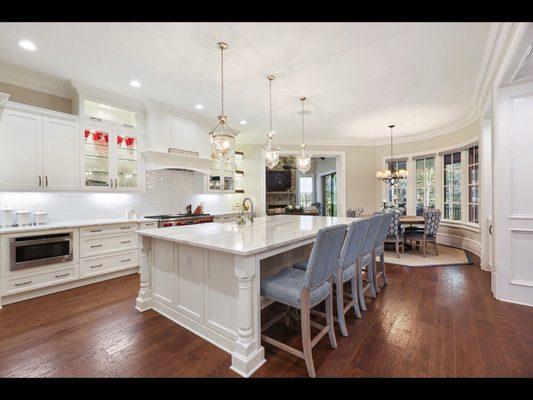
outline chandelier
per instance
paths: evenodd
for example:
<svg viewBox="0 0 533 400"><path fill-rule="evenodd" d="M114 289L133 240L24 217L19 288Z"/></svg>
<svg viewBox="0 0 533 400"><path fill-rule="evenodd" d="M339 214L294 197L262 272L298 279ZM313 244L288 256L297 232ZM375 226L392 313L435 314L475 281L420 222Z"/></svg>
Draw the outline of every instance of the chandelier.
<svg viewBox="0 0 533 400"><path fill-rule="evenodd" d="M267 135L268 139L263 149L265 156L265 160L266 166L270 169L274 168L279 162L279 157L280 150L278 146L274 143L275 132L272 128L272 82L276 77L273 75L268 75L267 78L269 82L269 108L270 110L269 115L270 127L269 132Z"/></svg>
<svg viewBox="0 0 533 400"><path fill-rule="evenodd" d="M234 154L236 133L227 123L227 117L224 113L224 57L224 52L229 46L225 43L221 42L217 44L221 51L221 113L218 117L218 124L209 132L211 147L211 158L214 160L230 160Z"/></svg>
<svg viewBox="0 0 533 400"><path fill-rule="evenodd" d="M409 174L407 170L401 169L397 171L395 170L394 162L391 162L391 170L387 169L382 171L378 171L376 174L376 178L379 180L386 181L389 185L393 186L400 181L406 179ZM393 161L393 129L396 125L389 125L391 132L391 155L390 159Z"/></svg>
<svg viewBox="0 0 533 400"><path fill-rule="evenodd" d="M304 102L306 99L306 97L300 97L300 99L302 106L301 114L302 118L302 138L301 151L296 157L296 165L298 170L303 173L309 171L311 164L311 159L309 155L305 151L305 147L306 147L304 139L304 113L305 115L304 106Z"/></svg>

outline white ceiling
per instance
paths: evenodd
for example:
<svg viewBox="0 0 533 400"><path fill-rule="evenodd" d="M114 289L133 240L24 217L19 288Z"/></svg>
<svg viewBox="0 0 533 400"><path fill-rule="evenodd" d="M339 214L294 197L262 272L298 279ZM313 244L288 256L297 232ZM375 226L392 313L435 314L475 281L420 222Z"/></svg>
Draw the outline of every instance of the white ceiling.
<svg viewBox="0 0 533 400"><path fill-rule="evenodd" d="M227 41L230 47L225 53L225 86L226 110L231 126L242 131L240 138L243 142L262 141L268 128L268 88L266 74L273 73L278 77L273 84L274 126L280 142L298 142L301 134L298 96L308 96L307 108L312 113L305 118L307 142L368 142L386 139L390 135L386 125L396 123L395 137L406 137L447 128L471 115L491 24L485 23L0 23L0 62L25 67L63 80L72 79L120 94L141 99L153 99L202 116L215 118L219 113L219 52L216 42ZM23 50L17 45L20 39L32 40L38 48L34 53ZM127 83L132 79L140 80L142 88L134 89ZM199 102L205 109L198 111L193 107ZM241 119L249 121L245 127L238 126Z"/></svg>

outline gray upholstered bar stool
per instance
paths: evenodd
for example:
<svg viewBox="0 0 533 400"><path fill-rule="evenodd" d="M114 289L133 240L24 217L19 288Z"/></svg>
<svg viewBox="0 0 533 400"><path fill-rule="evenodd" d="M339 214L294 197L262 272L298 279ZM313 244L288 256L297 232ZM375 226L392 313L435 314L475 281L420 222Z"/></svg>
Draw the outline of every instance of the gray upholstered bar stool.
<svg viewBox="0 0 533 400"><path fill-rule="evenodd" d="M361 254L370 223L369 219L365 219L352 222L344 241L334 278L336 298L337 316L336 321L340 324L342 336L348 336L344 315L353 307L355 313L357 318L361 318L361 312L359 308L359 304L357 288L356 261ZM307 268L307 262L295 263L293 268L304 270ZM351 283L351 293L344 293L344 283L350 281ZM344 299L346 294L349 299Z"/></svg>
<svg viewBox="0 0 533 400"><path fill-rule="evenodd" d="M377 271L377 265L375 262L376 268L373 275L374 281L375 290L379 293L380 289L378 282L379 277L383 276L384 285L387 285L388 283L386 275L384 259L384 253L385 241L387 237L389 230L390 225L392 222L396 213L394 212L386 212L382 214L383 221L380 233L379 233L375 255L376 257L380 257L380 265L381 271Z"/></svg>
<svg viewBox="0 0 533 400"><path fill-rule="evenodd" d="M337 347L334 331L332 293L333 274L337 266L339 255L346 235L347 225L341 224L321 229L318 233L309 260L307 271L290 268L285 268L275 275L261 280L260 289L262 296L294 308L301 310L301 325L303 352L262 334L262 340L305 360L308 372L310 377L316 377L312 355L312 349L327 332L329 336L330 343L333 348ZM310 309L325 300L326 307L327 327L310 320ZM262 332L267 329L290 313L287 310L262 326ZM311 338L311 326L321 330L315 338Z"/></svg>
<svg viewBox="0 0 533 400"><path fill-rule="evenodd" d="M376 297L376 292L374 274L375 268L375 253L379 236L383 223L383 216L379 214L369 218L369 226L361 255L357 260L356 265L357 280L358 286L359 304L362 310L366 312L366 305L364 295L367 290L370 290L370 297ZM365 286L364 282L363 271L366 271L367 282Z"/></svg>

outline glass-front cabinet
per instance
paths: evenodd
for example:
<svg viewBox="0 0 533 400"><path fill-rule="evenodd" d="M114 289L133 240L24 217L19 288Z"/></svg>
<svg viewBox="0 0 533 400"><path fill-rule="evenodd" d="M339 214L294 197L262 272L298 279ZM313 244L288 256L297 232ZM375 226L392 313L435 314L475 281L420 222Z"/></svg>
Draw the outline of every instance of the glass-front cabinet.
<svg viewBox="0 0 533 400"><path fill-rule="evenodd" d="M209 178L208 192L229 193L234 193L235 189L235 161L233 157L231 160L213 160L212 163Z"/></svg>
<svg viewBox="0 0 533 400"><path fill-rule="evenodd" d="M94 126L85 126L82 130L82 138L83 142L82 151L82 176L83 188L89 190L117 190L126 191L139 189L139 153L138 136L129 130L123 131L111 130Z"/></svg>

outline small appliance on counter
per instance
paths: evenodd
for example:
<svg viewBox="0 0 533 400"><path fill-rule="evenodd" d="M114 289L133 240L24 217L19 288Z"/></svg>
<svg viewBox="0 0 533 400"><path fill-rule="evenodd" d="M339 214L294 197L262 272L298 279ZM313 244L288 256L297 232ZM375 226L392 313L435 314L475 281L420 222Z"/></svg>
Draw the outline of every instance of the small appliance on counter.
<svg viewBox="0 0 533 400"><path fill-rule="evenodd" d="M31 226L32 224L32 212L27 210L19 210L15 212L15 220L16 226Z"/></svg>
<svg viewBox="0 0 533 400"><path fill-rule="evenodd" d="M6 206L0 208L0 228L11 227L15 225L15 210L10 208Z"/></svg>
<svg viewBox="0 0 533 400"><path fill-rule="evenodd" d="M34 225L44 225L48 224L48 213L40 210L34 213L33 214L33 221Z"/></svg>

